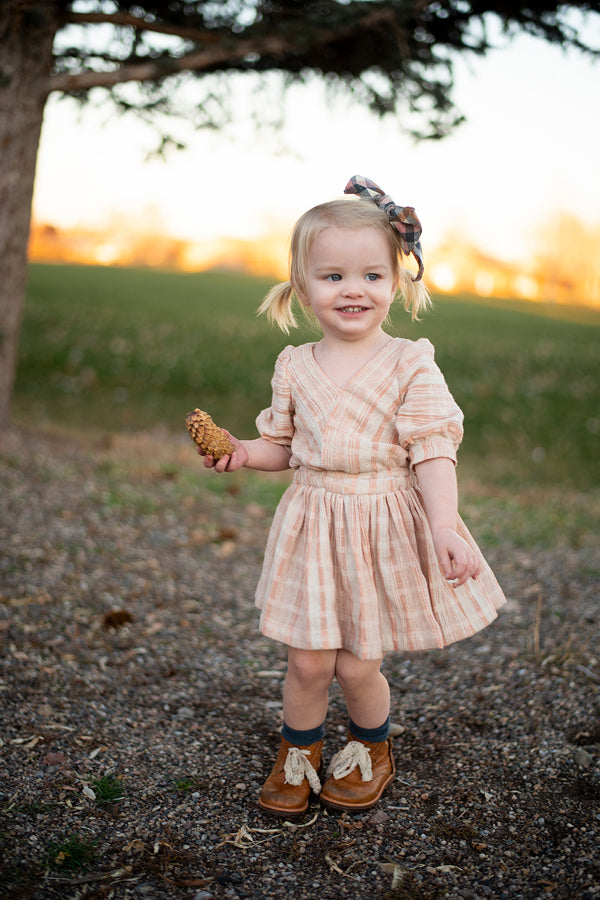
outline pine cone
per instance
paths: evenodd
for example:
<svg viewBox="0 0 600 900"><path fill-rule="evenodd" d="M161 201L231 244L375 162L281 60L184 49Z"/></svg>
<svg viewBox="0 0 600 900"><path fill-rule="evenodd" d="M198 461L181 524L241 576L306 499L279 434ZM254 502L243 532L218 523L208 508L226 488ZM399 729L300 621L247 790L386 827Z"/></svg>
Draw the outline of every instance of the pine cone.
<svg viewBox="0 0 600 900"><path fill-rule="evenodd" d="M203 454L208 455L217 460L226 455L231 455L234 450L233 445L224 431L214 423L210 415L197 408L186 416L186 424L188 432Z"/></svg>

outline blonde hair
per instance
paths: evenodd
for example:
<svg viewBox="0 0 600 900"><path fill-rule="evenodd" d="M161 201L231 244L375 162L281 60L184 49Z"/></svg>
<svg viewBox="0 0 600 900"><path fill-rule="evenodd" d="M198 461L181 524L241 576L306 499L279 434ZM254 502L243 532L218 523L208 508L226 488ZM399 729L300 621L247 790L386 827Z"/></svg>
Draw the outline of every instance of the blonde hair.
<svg viewBox="0 0 600 900"><path fill-rule="evenodd" d="M294 314L294 300L306 293L306 273L313 243L317 236L328 227L355 228L373 227L382 233L389 243L392 261L392 274L397 293L403 297L405 309L410 313L413 321L419 318L419 314L428 308L431 303L428 288L421 282L413 281L409 271L402 264L403 251L398 231L391 225L386 213L373 203L355 198L345 198L324 203L310 209L299 218L292 232L290 248L290 276L289 280L276 285L269 291L258 310L258 314L267 314L270 321L276 324L287 334L298 323Z"/></svg>

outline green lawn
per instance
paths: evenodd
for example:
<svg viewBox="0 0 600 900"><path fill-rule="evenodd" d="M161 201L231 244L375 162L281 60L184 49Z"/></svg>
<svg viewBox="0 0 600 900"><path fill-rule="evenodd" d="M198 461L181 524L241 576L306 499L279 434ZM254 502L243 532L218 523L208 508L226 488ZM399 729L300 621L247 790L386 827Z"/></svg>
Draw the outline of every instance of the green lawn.
<svg viewBox="0 0 600 900"><path fill-rule="evenodd" d="M14 408L15 421L98 431L146 430L160 424L181 432L187 411L200 405L239 436L253 436L255 415L270 400L270 380L276 355L284 345L319 338L308 324L287 338L255 312L271 281L229 272L188 274L114 268L32 265L24 318ZM559 483L584 490L598 484L600 472L600 311L579 307L544 306L515 301L477 302L471 298L437 298L434 313L413 325L399 306L393 313L392 333L412 338L428 336L436 347L436 358L466 418L466 434L460 458L464 468L492 484L526 483L553 486Z"/></svg>

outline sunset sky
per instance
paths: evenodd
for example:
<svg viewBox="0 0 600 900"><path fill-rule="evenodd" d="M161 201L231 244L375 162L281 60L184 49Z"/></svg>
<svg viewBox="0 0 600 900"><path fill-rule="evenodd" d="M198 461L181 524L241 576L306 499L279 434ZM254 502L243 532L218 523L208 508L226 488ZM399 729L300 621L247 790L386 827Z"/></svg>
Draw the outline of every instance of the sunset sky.
<svg viewBox="0 0 600 900"><path fill-rule="evenodd" d="M574 52L568 53L523 36L506 48L457 67L456 101L469 120L445 141L415 144L392 118L380 122L345 99L329 105L319 87L295 88L288 96L285 128L280 138L254 133L246 121L228 136L206 133L190 134L187 151L169 156L166 162L144 160L156 138L132 119L111 118L106 111L85 110L81 115L73 101L49 100L38 159L33 219L61 227L88 226L101 228L120 219L156 225L172 235L200 242L221 236L253 238L278 230L288 233L297 217L310 206L339 195L351 174L366 175L380 184L398 203L415 206L423 224L423 248L438 246L449 235L472 242L486 252L508 260L525 258L536 246L541 232L557 211L567 211L593 226L600 224L599 128L600 66ZM243 89L235 101L244 108ZM281 142L288 151L277 152Z"/></svg>

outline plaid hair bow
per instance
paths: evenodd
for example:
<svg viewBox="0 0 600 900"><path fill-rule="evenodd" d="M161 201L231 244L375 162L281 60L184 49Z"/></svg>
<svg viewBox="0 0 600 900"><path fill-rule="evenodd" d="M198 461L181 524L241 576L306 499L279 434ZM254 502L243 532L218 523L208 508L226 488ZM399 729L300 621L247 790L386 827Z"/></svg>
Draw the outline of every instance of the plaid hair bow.
<svg viewBox="0 0 600 900"><path fill-rule="evenodd" d="M422 232L422 227L413 207L400 207L377 185L369 179L362 176L355 175L349 181L344 190L345 194L356 194L360 199L373 202L386 213L392 226L399 232L402 249L405 255L413 255L418 264L418 272L412 281L419 281L422 277L424 269L422 250L419 239Z"/></svg>

